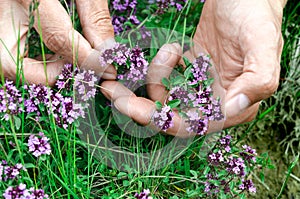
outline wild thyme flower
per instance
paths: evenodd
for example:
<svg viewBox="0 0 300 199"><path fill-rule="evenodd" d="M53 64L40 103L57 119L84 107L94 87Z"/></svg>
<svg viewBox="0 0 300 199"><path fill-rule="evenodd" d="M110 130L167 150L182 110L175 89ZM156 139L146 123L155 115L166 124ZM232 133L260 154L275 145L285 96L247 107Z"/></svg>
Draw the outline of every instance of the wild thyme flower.
<svg viewBox="0 0 300 199"><path fill-rule="evenodd" d="M39 105L45 105L43 106L49 105L50 101L50 98L53 92L53 90L43 85L37 85L33 84L31 85L24 85L24 89L27 90L28 94L28 96L26 100L24 102L25 109L27 113L37 113L35 114L39 117L41 114L39 109Z"/></svg>
<svg viewBox="0 0 300 199"><path fill-rule="evenodd" d="M108 49L104 50L99 58L100 63L103 65L111 64L114 62L121 66L126 66L126 63L130 53L130 49L124 44L116 43L113 48Z"/></svg>
<svg viewBox="0 0 300 199"><path fill-rule="evenodd" d="M256 193L256 186L255 188L254 184L251 179L248 180L242 179L242 183L243 184L239 185L239 189L242 190L244 190L252 193Z"/></svg>
<svg viewBox="0 0 300 199"><path fill-rule="evenodd" d="M145 80L149 64L147 60L144 58L144 54L140 48L138 47L136 47L132 49L129 56L130 66L130 71L127 76L126 79L130 81L134 81L135 82L141 80Z"/></svg>
<svg viewBox="0 0 300 199"><path fill-rule="evenodd" d="M75 92L77 92L76 98L80 98L79 101L82 100L85 102L92 98L96 95L96 89L95 84L97 83L97 79L95 75L94 76L94 71L88 70L89 71L84 71L80 72L75 76L74 87Z"/></svg>
<svg viewBox="0 0 300 199"><path fill-rule="evenodd" d="M50 155L51 151L50 145L48 141L49 141L49 137L48 139L44 134L45 133L40 132L39 135L39 136L34 135L30 135L28 142L29 152L33 152L31 153L36 157L38 157L44 154Z"/></svg>
<svg viewBox="0 0 300 199"><path fill-rule="evenodd" d="M176 86L174 87L170 90L168 100L170 101L176 99L180 99L183 106L187 105L188 101L189 103L189 98L188 96L189 94L187 90L180 86Z"/></svg>
<svg viewBox="0 0 300 199"><path fill-rule="evenodd" d="M47 199L49 198L48 194L45 194L44 190L40 189L34 189L33 187L29 189L30 195L31 196L27 198L30 199Z"/></svg>
<svg viewBox="0 0 300 199"><path fill-rule="evenodd" d="M193 75L192 79L190 80L190 84L193 85L197 84L200 82L202 82L208 79L208 71L210 64L210 58L207 56L203 54L200 54L193 63L193 68L192 66L191 71Z"/></svg>
<svg viewBox="0 0 300 199"><path fill-rule="evenodd" d="M150 191L149 189L145 189L140 193L135 193L134 197L137 199L152 199L152 198L150 195L149 197Z"/></svg>
<svg viewBox="0 0 300 199"><path fill-rule="evenodd" d="M3 194L3 197L6 199L31 199L30 195L29 190L26 189L26 185L22 183L21 182L18 186L14 187L10 186L7 188Z"/></svg>
<svg viewBox="0 0 300 199"><path fill-rule="evenodd" d="M157 127L163 131L165 131L170 128L174 126L174 123L172 119L174 115L174 114L171 109L170 106L164 105L161 110L156 110L153 115L153 117L152 119L154 123Z"/></svg>
<svg viewBox="0 0 300 199"><path fill-rule="evenodd" d="M6 181L10 179L14 179L17 178L17 177L20 173L21 170L25 170L24 171L26 170L24 166L21 164L19 163L13 166L4 166L4 181Z"/></svg>
<svg viewBox="0 0 300 199"><path fill-rule="evenodd" d="M70 91L72 83L72 79L77 72L78 72L77 68L74 69L72 64L65 64L60 75L58 77L56 83L57 88L60 89L67 89L65 90Z"/></svg>
<svg viewBox="0 0 300 199"><path fill-rule="evenodd" d="M202 118L200 116L198 112L194 111L189 111L185 114L187 115L186 123L188 123L188 127L185 129L190 133L196 133L198 135L204 135L205 133L208 129L208 119L206 117Z"/></svg>
<svg viewBox="0 0 300 199"><path fill-rule="evenodd" d="M210 152L208 155L208 162L213 165L216 166L218 166L224 162L224 158L222 153L220 150L218 151L214 153L215 152Z"/></svg>
<svg viewBox="0 0 300 199"><path fill-rule="evenodd" d="M249 163L251 163L251 159L254 163L256 162L256 158L257 154L255 149L252 149L250 146L246 145L241 146L243 147L244 151L239 154Z"/></svg>
<svg viewBox="0 0 300 199"><path fill-rule="evenodd" d="M12 115L16 115L22 112L23 110L21 105L22 105L23 100L22 96L20 92L13 83L14 82L6 80L4 84L0 89L0 113L4 113L3 119L4 118L5 120L9 120L9 116Z"/></svg>
<svg viewBox="0 0 300 199"><path fill-rule="evenodd" d="M186 2L186 0L156 0L156 3L158 8L156 12L156 14L161 14L165 13L168 8L170 7L174 7L179 11L181 11L183 7L183 6Z"/></svg>
<svg viewBox="0 0 300 199"><path fill-rule="evenodd" d="M120 80L124 80L124 85L128 87L130 89L134 89L134 86L139 87L141 83L137 82L140 81L145 81L148 68L149 64L147 60L145 59L144 54L142 51L139 47L135 47L131 49L131 50L124 45L122 44L116 43L116 45L112 48L104 51L99 59L101 64L105 65L108 64L112 64L114 61L120 67L121 65L124 69L121 74L117 76ZM126 69L128 67L127 64L129 65L129 69Z"/></svg>
<svg viewBox="0 0 300 199"><path fill-rule="evenodd" d="M241 177L244 177L246 174L245 168L246 168L244 161L242 158L239 158L230 156L227 160L226 165L226 170L230 173L236 174L237 175Z"/></svg>
<svg viewBox="0 0 300 199"><path fill-rule="evenodd" d="M221 150L222 148L227 152L229 153L231 150L230 144L231 142L231 138L233 138L229 135L227 135L225 136L220 139L219 140L218 142L220 145Z"/></svg>
<svg viewBox="0 0 300 199"><path fill-rule="evenodd" d="M126 11L131 10L136 8L137 2L136 0L130 1L132 0L113 0L112 3L114 10L119 11Z"/></svg>

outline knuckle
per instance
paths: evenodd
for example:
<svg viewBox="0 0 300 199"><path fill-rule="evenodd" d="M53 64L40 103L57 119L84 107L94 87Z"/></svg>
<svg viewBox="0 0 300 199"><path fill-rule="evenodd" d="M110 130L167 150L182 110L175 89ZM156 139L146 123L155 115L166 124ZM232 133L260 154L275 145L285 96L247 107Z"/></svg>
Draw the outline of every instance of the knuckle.
<svg viewBox="0 0 300 199"><path fill-rule="evenodd" d="M68 39L69 31L55 31L53 32L49 32L44 38L45 43L49 49L55 52L58 52L65 48L67 43L68 43Z"/></svg>
<svg viewBox="0 0 300 199"><path fill-rule="evenodd" d="M108 10L99 10L101 11L96 11L91 13L89 17L90 23L96 26L104 26L111 25L111 18Z"/></svg>
<svg viewBox="0 0 300 199"><path fill-rule="evenodd" d="M275 74L269 73L265 75L261 80L261 86L260 86L262 90L268 98L271 95L277 90L279 83L277 76L273 75Z"/></svg>

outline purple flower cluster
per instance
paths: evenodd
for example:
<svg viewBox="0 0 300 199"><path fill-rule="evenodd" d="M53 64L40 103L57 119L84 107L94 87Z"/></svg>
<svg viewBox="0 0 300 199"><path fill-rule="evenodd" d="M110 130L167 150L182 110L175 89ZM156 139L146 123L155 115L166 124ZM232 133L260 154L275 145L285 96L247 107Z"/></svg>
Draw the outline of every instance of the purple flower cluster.
<svg viewBox="0 0 300 199"><path fill-rule="evenodd" d="M85 102L92 98L96 95L96 89L95 84L97 81L97 79L95 75L94 76L94 71L89 70L87 71L83 71L80 73L76 74L74 84L74 89L77 93L76 98L80 97L79 98L79 99L84 101Z"/></svg>
<svg viewBox="0 0 300 199"><path fill-rule="evenodd" d="M150 191L149 189L145 189L140 193L135 193L134 197L137 199L152 199L152 198L150 195L149 197Z"/></svg>
<svg viewBox="0 0 300 199"><path fill-rule="evenodd" d="M4 113L3 119L4 118L5 120L9 120L10 117L8 116L12 115L16 115L22 112L23 110L21 104L22 106L22 100L23 102L22 96L20 92L13 83L14 82L6 80L4 84L0 89L0 113Z"/></svg>
<svg viewBox="0 0 300 199"><path fill-rule="evenodd" d="M252 193L256 193L256 188L253 183L251 179L248 180L242 179L242 183L243 184L239 185L239 189L241 190L245 190Z"/></svg>
<svg viewBox="0 0 300 199"><path fill-rule="evenodd" d="M26 189L26 184L20 183L19 185L14 187L12 186L8 187L3 194L3 197L6 199L45 199L49 198L49 196L43 192L45 191L40 189L35 190L33 187L29 189Z"/></svg>
<svg viewBox="0 0 300 199"><path fill-rule="evenodd" d="M208 119L206 117L202 118L201 118L199 113L195 111L188 111L186 115L187 115L187 118L186 123L188 123L188 127L185 129L190 133L196 133L198 135L204 135L205 133L208 129Z"/></svg>
<svg viewBox="0 0 300 199"><path fill-rule="evenodd" d="M105 50L102 54L100 58L100 63L104 65L114 63L118 65L118 67L124 69L118 76L119 79L124 81L124 85L128 87L130 89L135 89L135 87L138 87L143 84L146 78L147 70L148 70L149 62L145 59L144 54L140 48L139 47L135 47L131 49L128 48L123 44L116 43L114 47L110 49Z"/></svg>
<svg viewBox="0 0 300 199"><path fill-rule="evenodd" d="M99 58L100 64L103 65L111 64L114 62L118 64L120 66L126 67L127 60L130 54L130 50L125 44L115 43L115 45L111 48L104 50Z"/></svg>
<svg viewBox="0 0 300 199"><path fill-rule="evenodd" d="M112 1L111 2L111 6L113 9L111 13L116 13L116 14L112 16L112 22L114 29L115 33L118 34L122 33L122 32L127 30L130 28L127 26L125 27L124 23L130 21L133 25L137 25L141 23L140 22L135 15L137 2L136 0L132 1L127 0L123 1L119 0L114 0Z"/></svg>
<svg viewBox="0 0 300 199"><path fill-rule="evenodd" d="M226 170L230 173L237 175L241 177L244 177L246 174L246 169L245 171L246 166L244 160L242 158L230 156L227 161L226 164Z"/></svg>
<svg viewBox="0 0 300 199"><path fill-rule="evenodd" d="M140 20L137 18L136 13L137 9L136 8L137 4L137 0L130 1L128 0L112 0L114 1L110 1L111 6L109 7L111 8L110 12L113 13L112 18L112 24L114 28L115 33L118 35L125 31L129 31L132 27L136 27L141 24ZM143 39L149 38L151 34L150 33L150 32L145 29L145 26L141 26L139 31ZM127 24L130 23L131 25Z"/></svg>
<svg viewBox="0 0 300 199"><path fill-rule="evenodd" d="M225 136L220 139L219 138L218 145L219 143L219 147L222 151L223 148L228 154L231 150L231 147L230 146L232 137L229 135L227 135Z"/></svg>
<svg viewBox="0 0 300 199"><path fill-rule="evenodd" d="M51 151L50 145L48 141L49 141L49 137L48 139L41 131L39 134L39 136L34 135L30 135L28 142L29 152L33 152L31 153L36 157L38 157L44 154L50 155Z"/></svg>
<svg viewBox="0 0 300 199"><path fill-rule="evenodd" d="M72 82L74 75L74 74L78 73L78 72L77 68L73 69L73 65L71 64L65 64L60 75L58 77L56 83L57 88L60 89L64 89L68 91L70 91L72 87L71 88L73 81Z"/></svg>
<svg viewBox="0 0 300 199"><path fill-rule="evenodd" d="M231 188L229 186L230 182L235 181L236 185L238 186L237 189L248 192L255 193L256 189L252 181L250 180L246 180L246 167L245 160L252 159L256 155L255 150L250 147L246 145L243 145L244 151L239 154L243 157L242 158L231 154L231 141L232 137L230 135L226 135L218 140L214 148L210 153L209 151L207 158L207 162L209 163L210 171L206 177L207 179L204 185L204 191L209 195L216 194L223 190L224 194L229 193ZM219 172L222 175L218 175Z"/></svg>
<svg viewBox="0 0 300 199"><path fill-rule="evenodd" d="M21 170L22 170L26 171L25 167L21 164L18 163L18 164L11 166L9 166L5 160L2 160L2 162L0 162L0 181L4 181L16 179L18 175L19 175Z"/></svg>
<svg viewBox="0 0 300 199"><path fill-rule="evenodd" d="M174 114L169 106L164 105L160 110L156 110L153 115L152 119L154 123L161 131L165 131L170 128L174 126L174 121L173 123L172 119L174 115Z"/></svg>
<svg viewBox="0 0 300 199"><path fill-rule="evenodd" d="M188 76L185 77L186 81L183 85L178 85L178 81L172 85L172 79L170 79L171 87L168 99L169 101L179 99L181 102L179 111L185 115L185 121L187 125L186 130L190 133L195 133L198 135L204 135L206 131L207 133L209 121L219 121L225 119L221 109L220 100L213 98L213 92L210 86L209 73L208 71L210 66L211 66L209 57L201 53L197 59L191 64L187 70L190 70L190 73L184 74Z"/></svg>
<svg viewBox="0 0 300 199"><path fill-rule="evenodd" d="M245 145L241 146L243 147L244 151L239 154L249 163L251 163L251 161L255 163L256 162L256 158L257 154L255 149L253 149L249 146Z"/></svg>
<svg viewBox="0 0 300 199"><path fill-rule="evenodd" d="M158 14L162 14L166 12L169 7L174 7L179 11L181 11L183 9L183 5L185 4L187 0L156 0L156 5L157 3L158 8L156 12Z"/></svg>
<svg viewBox="0 0 300 199"><path fill-rule="evenodd" d="M190 96L188 91L183 87L180 86L176 86L174 87L169 91L169 95L168 99L169 101L177 99L180 99L181 100L181 104L184 108L187 105L190 99Z"/></svg>

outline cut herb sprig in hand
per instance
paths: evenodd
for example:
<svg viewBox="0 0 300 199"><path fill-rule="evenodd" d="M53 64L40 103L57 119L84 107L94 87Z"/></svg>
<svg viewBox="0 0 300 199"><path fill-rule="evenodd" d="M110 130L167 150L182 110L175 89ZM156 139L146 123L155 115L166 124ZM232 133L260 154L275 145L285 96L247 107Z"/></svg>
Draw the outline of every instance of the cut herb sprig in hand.
<svg viewBox="0 0 300 199"><path fill-rule="evenodd" d="M191 135L204 135L208 130L209 121L219 121L224 118L221 109L219 100L213 97L211 86L213 79L209 78L209 67L211 67L209 56L202 54L192 63L185 59L186 70L183 74L176 70L172 73L173 67L177 65L181 57L181 47L177 44L170 44L164 45L153 60L148 69L148 62L144 60L144 54L140 51L141 60L137 61L131 61L133 54L139 47L135 47L129 54L123 47L123 52L120 52L120 45L116 43L116 47L113 50L115 58L107 59L109 64L113 63L118 66L119 71L128 71L127 73L119 75L122 79L121 83L128 87L121 86L120 83L106 81L101 85L107 90L102 90L105 95L114 102L117 109L122 113L130 117L137 122L145 125L150 123L161 131L165 132L169 134L183 137ZM133 82L138 82L139 85L147 84L147 88L148 94L151 100L137 96L133 92L136 88L129 86ZM163 57L163 53L168 53L166 63L159 63L159 57ZM128 62L124 61L125 65L118 64L119 56L124 58L124 54ZM111 50L106 50L101 59L103 61ZM133 75L140 78L132 79ZM127 93L121 96L120 93Z"/></svg>

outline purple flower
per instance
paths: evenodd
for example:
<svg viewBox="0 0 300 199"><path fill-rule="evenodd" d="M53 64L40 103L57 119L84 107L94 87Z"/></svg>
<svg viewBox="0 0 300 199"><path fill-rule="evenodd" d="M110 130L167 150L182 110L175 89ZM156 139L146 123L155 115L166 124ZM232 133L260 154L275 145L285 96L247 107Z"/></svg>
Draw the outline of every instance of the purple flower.
<svg viewBox="0 0 300 199"><path fill-rule="evenodd" d="M141 80L145 80L149 64L148 62L144 57L144 55L142 51L139 47L136 47L132 49L129 56L130 65L130 69L129 73L125 74L125 77L128 81L133 82L131 81L135 82Z"/></svg>
<svg viewBox="0 0 300 199"><path fill-rule="evenodd" d="M150 195L149 197L150 191L149 189L145 189L140 193L135 193L134 197L138 199L152 199L152 198Z"/></svg>
<svg viewBox="0 0 300 199"><path fill-rule="evenodd" d="M188 96L189 94L187 90L180 86L176 86L172 88L169 93L169 97L168 99L169 101L177 99L180 99L181 100L181 104L182 106L186 106L187 105L189 101L189 97Z"/></svg>
<svg viewBox="0 0 300 199"><path fill-rule="evenodd" d="M35 190L33 187L29 189L30 194L31 193L29 198L32 199L47 199L49 198L48 194L45 194L44 190L40 189Z"/></svg>
<svg viewBox="0 0 300 199"><path fill-rule="evenodd" d="M153 115L153 117L152 119L154 123L160 130L165 131L170 128L174 126L174 123L172 119L174 115L174 114L171 109L170 106L165 105L161 110L156 110Z"/></svg>
<svg viewBox="0 0 300 199"><path fill-rule="evenodd" d="M208 162L213 165L216 166L218 166L224 162L224 158L222 153L223 152L219 151L215 153L211 152L208 155Z"/></svg>
<svg viewBox="0 0 300 199"><path fill-rule="evenodd" d="M251 148L251 147L247 145L243 145L242 148L243 146L244 151L239 154L249 163L251 163L251 159L255 164L256 160L256 157L254 156L257 156L256 150Z"/></svg>
<svg viewBox="0 0 300 199"><path fill-rule="evenodd" d="M13 83L14 82L10 81L6 80L4 84L0 89L0 112L4 113L4 118L5 120L9 120L9 116L12 115L16 115L22 112L23 110L21 105L23 101L23 100L22 96L20 92Z"/></svg>
<svg viewBox="0 0 300 199"><path fill-rule="evenodd" d="M72 79L78 71L76 67L75 70L72 64L65 64L60 75L59 75L57 80L56 85L58 89L67 89L65 90L70 91L72 83Z"/></svg>
<svg viewBox="0 0 300 199"><path fill-rule="evenodd" d="M208 79L208 71L210 64L210 58L207 56L203 54L200 54L193 63L193 67L191 69L192 75L193 73L193 77L190 81L190 84L193 85L200 83L198 82L203 82L203 81Z"/></svg>
<svg viewBox="0 0 300 199"><path fill-rule="evenodd" d="M246 168L243 158L242 160L242 158L238 158L230 156L227 161L226 164L226 170L230 173L235 174L242 177L246 175L245 167Z"/></svg>
<svg viewBox="0 0 300 199"><path fill-rule="evenodd" d="M196 133L198 135L204 135L206 131L207 133L208 127L208 119L206 117L202 118L200 117L198 112L189 110L186 114L187 116L186 124L187 122L188 126L186 129L186 130L191 133Z"/></svg>
<svg viewBox="0 0 300 199"><path fill-rule="evenodd" d="M29 152L33 152L32 153L35 157L39 157L41 155L45 154L50 155L51 151L50 144L48 143L49 139L41 132L40 131L39 136L34 135L30 135L28 142Z"/></svg>
<svg viewBox="0 0 300 199"><path fill-rule="evenodd" d="M29 191L26 189L26 185L21 183L20 185L19 183L19 185L15 187L9 186L5 191L3 194L3 197L6 199L26 199L31 198L30 195Z"/></svg>
<svg viewBox="0 0 300 199"><path fill-rule="evenodd" d="M95 75L94 76L94 71L89 70L87 71L83 71L79 73L75 76L74 86L74 90L78 92L76 94L76 98L81 98L78 100L82 100L85 102L92 98L96 95L96 91L95 84L97 83L97 79Z"/></svg>
<svg viewBox="0 0 300 199"><path fill-rule="evenodd" d="M243 184L239 185L239 189L241 190L245 190L252 193L256 193L256 186L255 188L254 184L251 179L248 180L242 179L242 183Z"/></svg>
<svg viewBox="0 0 300 199"><path fill-rule="evenodd" d="M226 152L230 152L231 150L230 144L231 142L231 138L233 138L229 135L226 135L226 136L218 140L220 141L218 141L220 145L221 150L223 148Z"/></svg>
<svg viewBox="0 0 300 199"><path fill-rule="evenodd" d="M135 47L131 50L128 48L123 44L116 43L116 45L112 48L104 51L99 59L102 65L111 64L114 62L120 66L124 66L122 67L126 69L122 72L125 74L118 75L119 80L124 80L124 85L130 89L134 90L138 87L142 85L146 78L146 74L148 69L149 64L148 62L144 57L144 55L142 51L139 47ZM126 70L127 63L129 65L129 69Z"/></svg>
<svg viewBox="0 0 300 199"><path fill-rule="evenodd" d="M19 164L19 163L13 166L8 166L6 161L5 160L1 160L3 161L0 164L0 181L2 180L6 181L10 179L12 180L17 178L20 173L21 170L26 170L24 166L21 164Z"/></svg>
<svg viewBox="0 0 300 199"><path fill-rule="evenodd" d="M158 8L156 12L156 14L162 14L166 12L169 7L174 7L179 11L181 11L183 7L183 6L186 2L186 0L177 1L175 0L156 0L156 5L157 3Z"/></svg>

